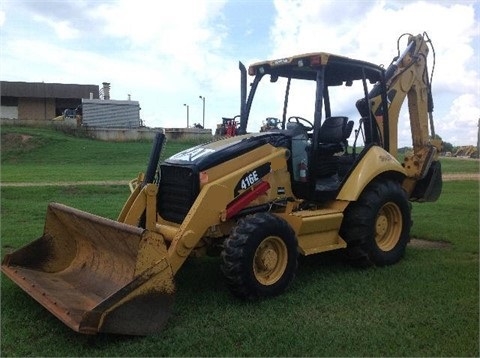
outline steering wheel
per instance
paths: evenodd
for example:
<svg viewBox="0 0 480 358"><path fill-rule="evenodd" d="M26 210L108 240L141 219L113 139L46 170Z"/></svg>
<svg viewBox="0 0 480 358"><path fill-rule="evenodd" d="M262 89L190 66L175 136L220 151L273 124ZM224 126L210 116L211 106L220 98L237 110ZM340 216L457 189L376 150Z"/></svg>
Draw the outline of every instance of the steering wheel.
<svg viewBox="0 0 480 358"><path fill-rule="evenodd" d="M308 120L302 117L296 116L290 116L287 121L290 123L294 121L298 123L303 125L306 129L308 131L313 130L313 124ZM309 125L308 126L306 125L305 124L305 123Z"/></svg>

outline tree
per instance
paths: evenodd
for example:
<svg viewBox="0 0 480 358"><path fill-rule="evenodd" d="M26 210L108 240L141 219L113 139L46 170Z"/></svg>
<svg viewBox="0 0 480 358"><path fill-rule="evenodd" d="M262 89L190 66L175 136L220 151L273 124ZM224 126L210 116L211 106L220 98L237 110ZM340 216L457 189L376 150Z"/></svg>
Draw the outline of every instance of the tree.
<svg viewBox="0 0 480 358"><path fill-rule="evenodd" d="M454 148L452 144L448 142L443 142L443 152L453 152L454 150Z"/></svg>

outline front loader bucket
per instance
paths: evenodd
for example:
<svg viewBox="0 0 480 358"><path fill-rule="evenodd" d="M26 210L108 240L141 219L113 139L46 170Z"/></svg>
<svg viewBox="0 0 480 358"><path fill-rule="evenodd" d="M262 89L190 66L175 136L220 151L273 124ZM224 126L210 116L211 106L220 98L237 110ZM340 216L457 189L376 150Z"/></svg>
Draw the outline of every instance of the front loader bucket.
<svg viewBox="0 0 480 358"><path fill-rule="evenodd" d="M172 270L168 261L165 243L161 236L147 230L100 217L56 203L51 203L48 207L43 236L24 247L10 254L6 255L2 263L2 271L19 286L69 327L80 333L93 334L100 332L137 335L146 335L160 331L168 318L172 307L175 289Z"/></svg>

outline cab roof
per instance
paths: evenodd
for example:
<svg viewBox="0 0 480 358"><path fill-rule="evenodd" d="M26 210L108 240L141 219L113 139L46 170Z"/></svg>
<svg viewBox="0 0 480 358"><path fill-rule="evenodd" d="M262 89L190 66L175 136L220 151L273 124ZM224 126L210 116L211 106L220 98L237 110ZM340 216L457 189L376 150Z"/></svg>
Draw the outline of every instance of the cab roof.
<svg viewBox="0 0 480 358"><path fill-rule="evenodd" d="M364 75L372 83L379 81L383 76L384 72L384 68L380 66L364 61L353 59L347 57L321 52L307 53L285 58L264 61L255 63L249 66L248 74L253 75L262 75L269 74L274 76L310 80L316 79L318 69L325 66L325 78L328 85L340 85L345 82L349 82L362 79Z"/></svg>

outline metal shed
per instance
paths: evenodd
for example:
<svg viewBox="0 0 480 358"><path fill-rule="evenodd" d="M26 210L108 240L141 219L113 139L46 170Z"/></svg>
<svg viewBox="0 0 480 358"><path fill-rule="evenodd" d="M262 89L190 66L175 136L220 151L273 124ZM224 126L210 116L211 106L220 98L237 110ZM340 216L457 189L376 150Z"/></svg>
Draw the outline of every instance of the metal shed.
<svg viewBox="0 0 480 358"><path fill-rule="evenodd" d="M124 100L98 100L82 99L82 124L88 127L111 128L137 128L142 126L140 118L140 107L138 101Z"/></svg>

